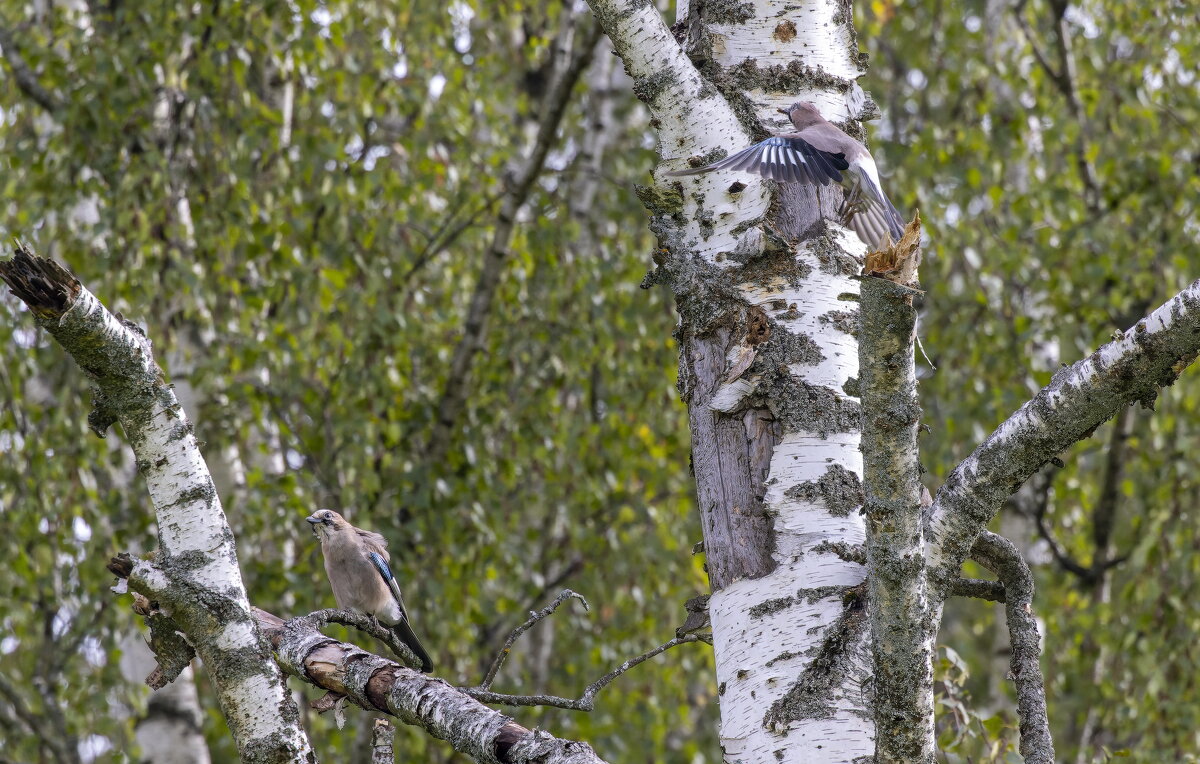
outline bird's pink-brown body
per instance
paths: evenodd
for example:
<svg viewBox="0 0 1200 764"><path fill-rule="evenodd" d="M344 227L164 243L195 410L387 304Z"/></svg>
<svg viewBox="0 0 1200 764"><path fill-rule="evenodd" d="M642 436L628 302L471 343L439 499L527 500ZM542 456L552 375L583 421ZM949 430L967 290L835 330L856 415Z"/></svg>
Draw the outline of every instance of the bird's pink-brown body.
<svg viewBox="0 0 1200 764"><path fill-rule="evenodd" d="M356 528L336 512L322 508L306 518L320 541L326 570L338 606L371 616L392 628L423 663L422 671L432 671L432 661L413 632L399 587L390 569L386 541L380 534Z"/></svg>

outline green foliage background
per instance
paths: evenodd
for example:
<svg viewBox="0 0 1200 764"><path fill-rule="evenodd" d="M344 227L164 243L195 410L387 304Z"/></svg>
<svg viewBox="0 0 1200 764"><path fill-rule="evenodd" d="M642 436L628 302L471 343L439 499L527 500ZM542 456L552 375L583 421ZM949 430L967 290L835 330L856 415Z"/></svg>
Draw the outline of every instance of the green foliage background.
<svg viewBox="0 0 1200 764"><path fill-rule="evenodd" d="M676 394L670 295L638 289L653 244L632 189L654 163L652 132L625 79L601 77L605 43L575 90L546 169L525 206L448 457L428 458L433 418L509 173L533 140L562 4L454 3L117 3L87 7L0 2L0 23L50 99L41 106L0 63L1 230L68 264L110 307L144 323L185 401L220 481L253 602L286 616L333 604L303 516L330 505L391 538L397 569L444 678L475 683L506 632L565 585L589 597L589 614L570 604L521 642L497 689L571 695L619 661L669 638L707 579L690 546L701 537L692 506L685 414ZM864 82L886 114L872 141L898 206L920 209L929 229L922 337L938 370L922 381L930 487L1062 363L1076 360L1198 275L1196 12L1182 1L1146 6L1108 0L1067 6L913 0L857 7L860 41L876 63ZM131 736L147 692L119 672L120 640L137 626L102 566L112 553L153 548L153 517L119 431L102 442L86 432L87 383L7 293L0 297L0 455L0 592L0 737L13 760L56 760L16 711L19 701L59 739L107 760L137 760ZM1107 555L1128 559L1090 580L1063 571L1014 506L1015 529L1037 563L1052 719L1063 760L1089 762L1126 750L1134 761L1184 760L1200 747L1195 614L1196 384L1187 376L1148 413L1132 414ZM718 762L711 655L687 646L638 668L604 691L594 714L519 710L520 722L589 741L611 761ZM948 761L1006 760L1015 731L991 605L958 603L949 612L942 726ZM1107 471L1111 424L1073 451L1044 493L1046 522L1066 553L1086 568L1095 556L1092 528ZM306 721L324 760L348 760L370 719L351 710L346 730L312 714ZM1037 60L1031 39L1052 69L1060 66L1057 16L1070 36L1075 108ZM447 746L402 728L396 747L416 761L459 761ZM199 673L213 759L230 761L234 750ZM607 131L599 173L579 152L586 129ZM1077 157L1092 165L1097 190L1088 192ZM585 188L596 194L586 210L569 204ZM1089 748L1075 756L1092 712ZM614 118L594 125L606 102Z"/></svg>

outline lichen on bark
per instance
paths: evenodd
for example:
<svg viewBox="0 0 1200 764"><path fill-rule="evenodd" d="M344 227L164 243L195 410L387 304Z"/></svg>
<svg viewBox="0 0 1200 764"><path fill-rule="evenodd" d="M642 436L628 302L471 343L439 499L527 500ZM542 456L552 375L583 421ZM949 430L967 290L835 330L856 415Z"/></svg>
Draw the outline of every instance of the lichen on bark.
<svg viewBox="0 0 1200 764"><path fill-rule="evenodd" d="M863 505L864 493L861 481L857 474L838 464L831 464L823 475L816 481L807 481L793 486L785 491L785 495L793 499L812 502L820 500L832 515L840 517L846 516Z"/></svg>
<svg viewBox="0 0 1200 764"><path fill-rule="evenodd" d="M834 713L833 697L835 689L842 686L850 670L856 642L862 638L867 625L865 607L861 596L847 596L840 616L827 631L818 647L812 651L811 659L799 678L784 696L771 705L763 719L764 726L778 731L785 729L791 722L806 719L831 718Z"/></svg>
<svg viewBox="0 0 1200 764"><path fill-rule="evenodd" d="M792 375L787 368L771 370L764 375L752 397L757 405L765 405L783 423L786 430L794 432L806 431L816 433L823 438L835 433L854 432L858 430L861 413L859 403L843 396L829 388L811 384Z"/></svg>
<svg viewBox="0 0 1200 764"><path fill-rule="evenodd" d="M769 93L794 93L809 90L830 90L840 93L848 93L854 86L854 82L807 65L797 59L782 65L778 64L762 66L753 58L748 58L726 70L730 79L738 87L744 90L760 89Z"/></svg>

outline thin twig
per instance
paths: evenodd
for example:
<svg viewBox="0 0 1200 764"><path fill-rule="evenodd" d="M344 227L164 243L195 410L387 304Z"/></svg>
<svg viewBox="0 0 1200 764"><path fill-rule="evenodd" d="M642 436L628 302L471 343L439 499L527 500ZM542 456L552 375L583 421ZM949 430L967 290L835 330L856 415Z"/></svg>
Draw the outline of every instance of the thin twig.
<svg viewBox="0 0 1200 764"><path fill-rule="evenodd" d="M1062 80L1060 86L1067 101L1071 115L1077 123L1078 129L1075 139L1075 154L1076 164L1085 188L1085 203L1090 214L1097 214L1103 208L1103 196L1093 163L1089 157L1089 143L1090 125L1085 108L1080 98L1077 83L1078 75L1070 30L1065 16L1067 2L1052 2L1055 12L1055 29Z"/></svg>
<svg viewBox="0 0 1200 764"><path fill-rule="evenodd" d="M520 610L530 612L537 602L542 601L552 590L557 588L582 569L584 562L582 556L577 555L566 565L555 574L546 580L536 593L526 599L526 603L521 606ZM490 650L495 636L502 628L502 622L498 619L483 627L479 642L484 651ZM544 560L539 560L538 565L532 569L540 570L546 567ZM560 548L563 543L552 543L546 547Z"/></svg>
<svg viewBox="0 0 1200 764"><path fill-rule="evenodd" d="M1046 503L1041 503L1034 514L1036 526L1039 536L1047 543L1052 555L1062 568L1084 580L1090 580L1092 574L1091 570L1074 560L1062 547L1046 522L1046 513L1047 507Z"/></svg>
<svg viewBox="0 0 1200 764"><path fill-rule="evenodd" d="M916 346L919 351L926 362L933 371L937 371L937 367L930 359L924 347L919 335L918 333L915 337Z"/></svg>
<svg viewBox="0 0 1200 764"><path fill-rule="evenodd" d="M681 637L677 637L637 657L627 660L608 673L586 687L582 695L577 700L551 695L512 695L491 692L481 688L458 688L464 693L481 702L517 706L549 706L571 710L586 711L593 710L595 696L606 686L626 671L678 645L694 642L701 642L711 644L712 636L707 634L688 634Z"/></svg>
<svg viewBox="0 0 1200 764"><path fill-rule="evenodd" d="M1071 115L1078 124L1078 133L1075 140L1075 159L1080 178L1084 185L1086 205L1090 213L1097 214L1102 211L1102 195L1094 167L1088 157L1088 122L1086 113L1078 94L1078 89L1075 81L1077 77L1070 34L1065 17L1066 2L1052 3L1055 16L1054 25L1059 63L1058 69L1053 68L1037 40L1023 13L1027 0L1021 0L1012 8L1015 18L1038 63L1066 100Z"/></svg>
<svg viewBox="0 0 1200 764"><path fill-rule="evenodd" d="M398 284L407 285L419 271L436 256L447 249L466 231L473 226L484 213L490 210L503 194L496 193L487 197L482 204L464 218L455 222L456 211L446 218L442 226L429 237L425 246L417 256L409 268L400 278Z"/></svg>
<svg viewBox="0 0 1200 764"><path fill-rule="evenodd" d="M1052 66L1037 40L1032 29L1024 17L1024 9L1028 0L1020 0L1013 8L1013 13L1018 25L1031 49L1038 63L1045 72L1059 89L1063 90L1064 86L1061 75Z"/></svg>
<svg viewBox="0 0 1200 764"><path fill-rule="evenodd" d="M483 680L476 689L480 691L488 691L495 678L509 654L512 646L519 637L539 621L549 616L562 604L567 600L573 598L577 599L583 604L585 611L590 609L586 600L583 596L569 589L564 589L548 606L537 612L531 612L530 618L511 632L487 672Z"/></svg>
<svg viewBox="0 0 1200 764"><path fill-rule="evenodd" d="M572 576L579 572L584 567L584 558L580 555L576 555L571 561L550 578L544 584L534 596L530 598L530 603L535 603L543 598L553 589L559 586Z"/></svg>

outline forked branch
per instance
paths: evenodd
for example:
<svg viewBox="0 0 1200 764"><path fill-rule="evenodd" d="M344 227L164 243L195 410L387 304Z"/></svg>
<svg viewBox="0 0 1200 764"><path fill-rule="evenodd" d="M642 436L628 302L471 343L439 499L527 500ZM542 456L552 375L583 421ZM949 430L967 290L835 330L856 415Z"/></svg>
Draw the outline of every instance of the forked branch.
<svg viewBox="0 0 1200 764"><path fill-rule="evenodd" d="M1056 372L1048 385L1004 422L954 470L937 493L928 526L930 582L944 594L970 552L976 538L1014 490L1056 455L1090 435L1099 425L1135 401L1151 407L1161 388L1174 382L1200 353L1200 281L1194 282L1127 331L1086 358Z"/></svg>
<svg viewBox="0 0 1200 764"><path fill-rule="evenodd" d="M482 682L475 689L479 691L488 691L502 666L510 653L511 648L518 638L535 624L552 614L557 608L567 600L573 598L578 599L586 611L590 609L585 598L569 589L565 589L546 607L540 611L532 613L528 619L510 633L487 672Z"/></svg>

